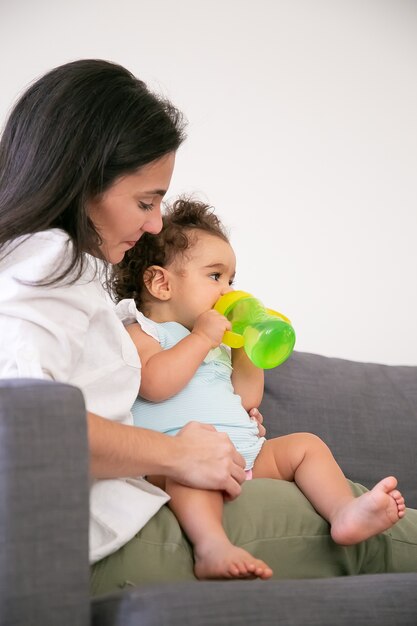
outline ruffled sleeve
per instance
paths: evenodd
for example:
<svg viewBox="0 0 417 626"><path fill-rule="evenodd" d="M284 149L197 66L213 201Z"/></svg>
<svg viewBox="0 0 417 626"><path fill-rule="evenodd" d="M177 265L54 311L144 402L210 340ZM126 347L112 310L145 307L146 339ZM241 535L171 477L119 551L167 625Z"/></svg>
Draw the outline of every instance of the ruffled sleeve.
<svg viewBox="0 0 417 626"><path fill-rule="evenodd" d="M161 343L160 337L158 331L157 324L143 315L136 307L135 301L132 299L123 299L116 305L116 313L125 326L137 322L141 327L144 332L153 338L159 343Z"/></svg>

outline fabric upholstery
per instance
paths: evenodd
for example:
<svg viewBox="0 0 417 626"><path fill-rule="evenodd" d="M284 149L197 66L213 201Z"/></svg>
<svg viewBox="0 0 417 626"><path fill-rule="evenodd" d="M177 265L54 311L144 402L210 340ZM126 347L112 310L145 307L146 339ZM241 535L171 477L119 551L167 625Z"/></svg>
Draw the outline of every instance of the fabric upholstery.
<svg viewBox="0 0 417 626"><path fill-rule="evenodd" d="M417 448L417 367L370 364L295 352L289 360L278 368L265 372L265 393L261 408L267 428L268 438L292 432L312 432L320 436L329 446L346 475L352 480L370 488L384 476L395 475L410 507L417 508L417 487L416 472L409 469L416 468Z"/></svg>
<svg viewBox="0 0 417 626"><path fill-rule="evenodd" d="M384 542L393 548L384 551L385 564L369 550L366 556L368 570L376 574L354 576L355 566L349 570L346 558L337 557L333 576L319 579L290 580L298 567L280 552L276 564L284 580L265 581L201 582L193 581L191 549L171 513L165 506L138 536L140 565L151 568L151 577L146 584L146 569L135 589L126 575L123 590L92 599L91 621L88 588L88 460L83 399L78 389L57 383L6 380L0 382L0 626L88 626L144 626L167 625L224 626L246 624L330 625L403 626L417 624L417 573L377 574L382 569L393 569L394 561L417 568L409 526L416 523L417 512L408 511L405 520L388 533L390 540L378 538L371 546ZM296 352L287 363L266 373L266 392L262 408L270 437L299 430L315 432L328 442L348 476L368 486L387 473L397 474L409 504L415 504L416 468L415 442L417 438L416 399L417 369L363 364ZM250 549L265 550L264 558L276 549L270 542L262 546L256 534L256 523L275 524L276 500L257 489L256 482L266 485L274 481L250 481L237 505L227 505L224 522L228 532ZM291 507L309 506L291 484L286 486L287 493L279 513L296 535L305 523ZM178 568L184 582L161 582L166 572L158 570L161 554L172 570ZM235 522L233 510L249 522L242 534ZM326 522L320 521L316 527L317 538L326 536ZM300 551L311 570L308 575L315 576L312 557ZM108 558L123 558L123 552ZM160 555L153 562L155 550Z"/></svg>
<svg viewBox="0 0 417 626"><path fill-rule="evenodd" d="M313 580L272 582L268 581L200 582L142 587L127 593L114 594L95 600L93 607L93 626L176 626L240 626L244 625L271 626L283 625L294 626L415 626L417 613L417 574L387 575L382 576L374 575Z"/></svg>
<svg viewBox="0 0 417 626"><path fill-rule="evenodd" d="M224 507L224 527L232 542L244 548L257 557L265 560L273 570L273 579L317 578L388 572L417 572L417 511L411 509L405 519L389 531L360 544L348 547L335 544L329 534L329 526L316 512L308 501L293 483L268 479L245 482L243 493L239 498ZM157 582L173 582L194 580L192 550L176 519L166 505L156 515L123 549L94 565L92 572L91 588L93 595L100 595L120 589ZM351 485L357 496L365 490L358 485Z"/></svg>
<svg viewBox="0 0 417 626"><path fill-rule="evenodd" d="M84 402L81 393L76 388L56 383L20 379L15 381L0 381L0 623L15 626L86 626L89 622L88 579L88 459Z"/></svg>

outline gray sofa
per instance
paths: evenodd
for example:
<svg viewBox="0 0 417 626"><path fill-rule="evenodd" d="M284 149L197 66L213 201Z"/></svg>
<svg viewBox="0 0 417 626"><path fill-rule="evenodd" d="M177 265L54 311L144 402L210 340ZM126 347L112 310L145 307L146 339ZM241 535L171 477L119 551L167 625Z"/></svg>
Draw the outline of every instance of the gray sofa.
<svg viewBox="0 0 417 626"><path fill-rule="evenodd" d="M83 399L79 390L68 385L32 380L2 380L0 388L0 625L17 626L130 626L278 624L299 625L396 625L417 624L417 573L364 575L321 579L258 581L155 583L105 595L91 600L89 595L88 536L88 459ZM318 434L329 444L346 475L368 487L386 474L396 474L409 507L417 508L417 367L394 367L358 363L295 352L291 359L279 368L266 372L266 389L262 409L270 437L294 431L310 431Z"/></svg>

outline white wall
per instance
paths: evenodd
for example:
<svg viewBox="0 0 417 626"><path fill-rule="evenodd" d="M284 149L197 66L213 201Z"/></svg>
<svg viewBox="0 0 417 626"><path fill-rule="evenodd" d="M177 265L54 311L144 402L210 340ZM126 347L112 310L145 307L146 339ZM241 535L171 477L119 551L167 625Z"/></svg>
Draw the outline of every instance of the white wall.
<svg viewBox="0 0 417 626"><path fill-rule="evenodd" d="M238 258L237 287L251 292L292 318L298 336L297 349L339 357L396 364L417 364L417 244L417 2L411 0L38 0L0 0L1 121L15 98L28 82L57 64L83 57L100 57L119 62L172 99L189 118L189 139L179 152L170 197L181 191L197 191L214 204L230 230Z"/></svg>

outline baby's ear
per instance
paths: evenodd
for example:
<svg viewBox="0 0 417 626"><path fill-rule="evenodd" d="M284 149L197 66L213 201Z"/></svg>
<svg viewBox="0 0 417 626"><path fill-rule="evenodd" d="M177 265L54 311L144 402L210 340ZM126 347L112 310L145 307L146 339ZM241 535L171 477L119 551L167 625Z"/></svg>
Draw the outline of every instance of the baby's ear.
<svg viewBox="0 0 417 626"><path fill-rule="evenodd" d="M166 301L170 299L171 295L171 288L169 280L169 275L166 269L159 266L153 265L146 269L143 277L144 283L150 295L160 300Z"/></svg>

